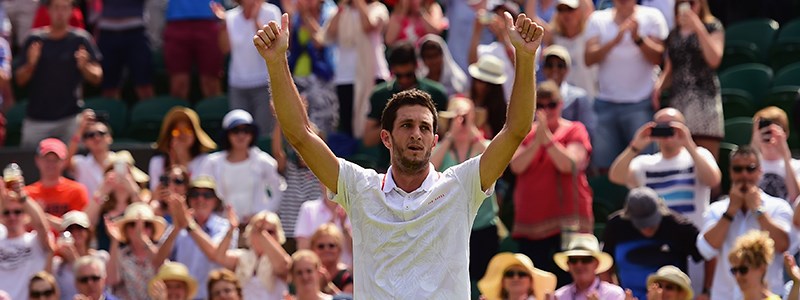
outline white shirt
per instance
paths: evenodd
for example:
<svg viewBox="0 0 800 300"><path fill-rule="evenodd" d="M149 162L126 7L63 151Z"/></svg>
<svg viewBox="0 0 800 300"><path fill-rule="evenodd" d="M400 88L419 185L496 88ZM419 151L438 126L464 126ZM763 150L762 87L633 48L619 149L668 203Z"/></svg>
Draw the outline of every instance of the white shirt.
<svg viewBox="0 0 800 300"><path fill-rule="evenodd" d="M584 89L592 99L596 97L597 93L597 84L598 65L586 66L584 57L586 46L586 34L583 32L573 38L569 38L559 35L553 35L553 44L565 47L570 55L571 63L566 79L568 83Z"/></svg>
<svg viewBox="0 0 800 300"><path fill-rule="evenodd" d="M626 33L620 42L611 49L603 60L598 62L599 68L598 74L599 90L597 98L614 103L633 103L642 101L650 98L657 78L658 67L647 60L630 35ZM614 21L614 9L607 9L593 12L587 22L585 33L587 40L599 37L599 44L603 45L614 39L618 32L618 26ZM668 33L666 22L661 12L653 8L641 6L637 6L634 15L638 25L639 36L665 40Z"/></svg>
<svg viewBox="0 0 800 300"><path fill-rule="evenodd" d="M439 173L431 164L427 178L417 190L408 193L396 186L391 174L392 166L385 175L340 159L339 164L338 193L334 200L343 206L347 212L353 225L354 261L355 297L366 297L372 299L470 299L470 285L468 268L469 258L469 239L473 221L483 200L493 193L493 186L487 191L481 190L479 165L481 155Z"/></svg>
<svg viewBox="0 0 800 300"><path fill-rule="evenodd" d="M328 223L332 223L338 227L342 232L346 229L339 226L339 222L334 222L334 216L330 209L325 204L323 199L305 201L301 206L295 225L294 238L310 238L321 225ZM342 251L339 261L352 267L352 256L346 251ZM345 223L350 224L349 218L345 217Z"/></svg>
<svg viewBox="0 0 800 300"><path fill-rule="evenodd" d="M0 239L0 279L0 290L6 291L11 297L11 299L28 299L28 287L30 278L36 273L45 269L49 255L43 248L37 237L39 235L35 232L28 232L16 238L10 239Z"/></svg>
<svg viewBox="0 0 800 300"><path fill-rule="evenodd" d="M97 189L101 186L104 180L104 167L98 163L93 155L90 154L86 155L74 155L72 161L73 161L75 180L85 186L90 197L94 194Z"/></svg>
<svg viewBox="0 0 800 300"><path fill-rule="evenodd" d="M257 29L252 19L245 19L243 9L239 6L226 12L225 20L229 39L231 55L229 71L229 86L237 88L250 88L267 85L269 82L269 77L267 69L256 49L253 45L253 37L256 33ZM261 6L257 16L258 24L262 26L269 23L269 21L275 21L280 25L281 12L279 8L272 4L264 2Z"/></svg>
<svg viewBox="0 0 800 300"><path fill-rule="evenodd" d="M783 159L771 160L765 160L762 158L760 163L763 173L763 175L759 183L759 187L767 193L775 197L782 198L788 201L792 202L796 199L788 199L788 192L785 179L786 170L785 169L785 164ZM791 159L790 165L794 171L796 176L800 175L800 160Z"/></svg>
<svg viewBox="0 0 800 300"><path fill-rule="evenodd" d="M701 183L697 176L695 164L687 149L683 148L675 158L664 159L661 152L649 155L645 154L635 157L630 164L630 170L634 173L639 185L652 188L663 198L667 206L690 219L698 228L702 228L703 222L703 214L706 210L710 201L710 187ZM716 166L716 161L712 154L704 148L697 147L698 154L709 164Z"/></svg>
<svg viewBox="0 0 800 300"><path fill-rule="evenodd" d="M675 24L675 0L642 0L641 3L642 6L646 6L658 9L664 17L668 27L670 29L674 28Z"/></svg>
<svg viewBox="0 0 800 300"><path fill-rule="evenodd" d="M337 66L334 71L334 83L338 85L353 84L356 79L356 64L361 60L371 58L359 57L356 47L349 47L341 44L337 44L336 58ZM382 30L374 30L366 34L374 52L375 66L375 79L386 79L391 77L385 55L385 48ZM385 5L379 2L373 2L367 6L368 12L373 22L381 22L385 24L389 19L389 12ZM354 9L345 9L341 18L348 18L360 20L360 13ZM363 33L339 33L342 34L365 34Z"/></svg>
<svg viewBox="0 0 800 300"><path fill-rule="evenodd" d="M150 177L149 187L151 191L155 191L155 190L160 183L160 177L164 172L165 167L164 165L165 159L164 155L156 155L151 158L149 162L148 169L148 173ZM208 155L204 153L198 155L191 161L189 163L187 167L189 173L192 179L197 177L198 173L208 156Z"/></svg>
<svg viewBox="0 0 800 300"><path fill-rule="evenodd" d="M752 211L744 213L740 210L734 217L721 249L716 249L709 244L704 237L705 233L713 227L727 210L731 199L727 198L712 203L704 216L704 225L697 239L697 246L700 253L708 260L716 257L717 261L711 291L711 300L742 299L742 295L734 277L730 272L731 265L727 255L733 247L736 239L747 232L754 229L761 229L756 213ZM786 201L768 195L761 191L762 205L773 223L788 233L790 232L793 213L792 209ZM772 292L779 295L783 295L783 253L775 251L773 262L768 266L765 278L769 288ZM794 244L797 240L790 235L790 243ZM796 249L790 245L789 249Z"/></svg>
<svg viewBox="0 0 800 300"><path fill-rule="evenodd" d="M252 276L248 281L243 284L242 289L243 299L251 300L249 299L268 300L280 300L284 299L283 294L288 292L288 288L287 283L277 277L273 276L273 291L268 291L265 284L260 279L258 276Z"/></svg>

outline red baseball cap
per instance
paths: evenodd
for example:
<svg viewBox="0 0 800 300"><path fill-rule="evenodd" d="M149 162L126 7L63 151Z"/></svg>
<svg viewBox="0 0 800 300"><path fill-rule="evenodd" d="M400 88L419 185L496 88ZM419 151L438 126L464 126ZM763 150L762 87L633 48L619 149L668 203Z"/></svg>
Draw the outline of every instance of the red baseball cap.
<svg viewBox="0 0 800 300"><path fill-rule="evenodd" d="M44 156L49 153L53 153L57 155L57 157L61 159L65 159L67 155L67 147L63 142L58 139L54 138L48 138L41 141L40 142L37 149L37 153L41 156Z"/></svg>

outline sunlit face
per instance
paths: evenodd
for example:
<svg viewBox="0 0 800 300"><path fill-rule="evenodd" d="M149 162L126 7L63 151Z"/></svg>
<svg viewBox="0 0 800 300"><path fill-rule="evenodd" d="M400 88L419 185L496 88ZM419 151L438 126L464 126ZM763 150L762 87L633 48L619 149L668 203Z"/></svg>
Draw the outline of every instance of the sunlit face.
<svg viewBox="0 0 800 300"><path fill-rule="evenodd" d="M170 142L170 146L174 149L182 149L186 150L191 148L194 145L196 137L193 128L189 122L185 120L176 122L168 132L171 136Z"/></svg>
<svg viewBox="0 0 800 300"><path fill-rule="evenodd" d="M757 185L762 175L762 170L758 158L754 155L735 155L730 162L730 174L731 182L736 183L744 183L749 186Z"/></svg>
<svg viewBox="0 0 800 300"><path fill-rule="evenodd" d="M324 265L333 264L338 262L342 251L341 246L337 240L333 236L327 235L323 235L315 241L315 245L312 245L312 250L317 254Z"/></svg>
<svg viewBox="0 0 800 300"><path fill-rule="evenodd" d="M186 195L188 190L188 180L180 169L175 168L166 173L167 179L166 186L170 192L175 193L179 195Z"/></svg>
<svg viewBox="0 0 800 300"><path fill-rule="evenodd" d="M63 172L66 165L64 159L60 159L55 153L50 152L43 156L37 155L35 158L35 162L40 173L41 177L50 178L60 177Z"/></svg>
<svg viewBox="0 0 800 300"><path fill-rule="evenodd" d="M407 64L395 65L390 66L390 70L393 75L400 90L407 90L412 88L417 85L416 71L416 66L412 63Z"/></svg>
<svg viewBox="0 0 800 300"><path fill-rule="evenodd" d="M539 96L536 100L537 105L536 106L537 111L543 111L546 116L548 121L552 121L554 122L559 120L561 116L562 106L563 105L562 101L556 100L551 97L543 97Z"/></svg>
<svg viewBox="0 0 800 300"><path fill-rule="evenodd" d="M552 80L557 83L562 83L566 78L568 71L569 66L567 65L565 61L558 57L553 55L546 57L545 63L542 66L543 73L548 80Z"/></svg>
<svg viewBox="0 0 800 300"><path fill-rule="evenodd" d="M58 28L63 28L67 26L72 12L72 4L71 0L52 0L48 8L48 12L50 16L51 22L51 27Z"/></svg>
<svg viewBox="0 0 800 300"><path fill-rule="evenodd" d="M525 294L530 292L532 288L532 277L528 270L521 266L517 265L508 268L504 271L502 283L503 289L510 294Z"/></svg>
<svg viewBox="0 0 800 300"><path fill-rule="evenodd" d="M440 73L443 68L443 52L440 46L436 42L432 41L427 41L423 44L421 54L422 60L425 65L430 71L432 73Z"/></svg>
<svg viewBox="0 0 800 300"><path fill-rule="evenodd" d="M79 293L89 296L92 299L100 299L105 288L106 282L103 271L93 264L88 264L80 267L75 274L76 288Z"/></svg>
<svg viewBox="0 0 800 300"><path fill-rule="evenodd" d="M756 267L749 265L742 261L732 257L729 261L730 261L731 270L732 274L740 288L743 291L750 288L761 286L766 270L766 265Z"/></svg>
<svg viewBox="0 0 800 300"><path fill-rule="evenodd" d="M214 191L214 190L206 188L193 188L188 191L187 195L187 199L190 208L194 209L194 216L201 218L207 218L214 210L217 206L219 201Z"/></svg>
<svg viewBox="0 0 800 300"><path fill-rule="evenodd" d="M576 9L570 7L562 4L557 6L558 19L559 25L566 29L571 30L579 28L581 19L579 14Z"/></svg>
<svg viewBox="0 0 800 300"><path fill-rule="evenodd" d="M29 299L36 299L55 300L59 298L59 297L54 286L43 280L35 280L30 284L29 289Z"/></svg>
<svg viewBox="0 0 800 300"><path fill-rule="evenodd" d="M312 288L319 289L320 284L320 273L319 266L317 266L312 262L306 259L303 259L292 262L292 281L298 289L310 289Z"/></svg>
<svg viewBox="0 0 800 300"><path fill-rule="evenodd" d="M64 230L70 232L71 236L72 236L75 242L75 244L85 245L86 243L89 239L90 238L89 233L89 229L79 226L81 225L74 224L69 226Z"/></svg>
<svg viewBox="0 0 800 300"><path fill-rule="evenodd" d="M4 204L2 212L2 221L3 225L10 229L14 229L18 230L23 229L25 222L25 218L27 215L22 204L16 201L4 201L3 205Z"/></svg>
<svg viewBox="0 0 800 300"><path fill-rule="evenodd" d="M135 241L138 239L130 239L130 237L135 236L136 232L136 222L129 222L125 224L124 233L127 238L129 242ZM152 239L155 231L154 223L145 221L144 223L144 227L143 231L144 235Z"/></svg>
<svg viewBox="0 0 800 300"><path fill-rule="evenodd" d="M474 129L476 116L474 106L471 100L464 98L455 98L449 101L451 101L449 105L448 110L453 112L457 116L449 120L448 130L451 134L458 135L471 135ZM453 124L452 123L460 120L463 124L458 132L452 131Z"/></svg>
<svg viewBox="0 0 800 300"><path fill-rule="evenodd" d="M232 149L248 149L250 146L254 138L254 134L253 127L246 125L240 125L228 131L227 137L229 140Z"/></svg>
<svg viewBox="0 0 800 300"><path fill-rule="evenodd" d="M687 291L683 290L680 285L667 281L663 280L659 280L655 282L662 290L662 295L661 300L681 300L686 299Z"/></svg>
<svg viewBox="0 0 800 300"><path fill-rule="evenodd" d="M596 277L596 271L598 267L599 263L594 257L590 256L570 256L567 261L570 275L572 276L575 281L579 280L584 282L591 281Z"/></svg>
<svg viewBox="0 0 800 300"><path fill-rule="evenodd" d="M235 284L231 282L222 280L218 280L212 285L210 293L210 300L241 300L241 298L237 291Z"/></svg>
<svg viewBox="0 0 800 300"><path fill-rule="evenodd" d="M101 151L108 150L109 145L113 142L111 135L108 128L104 123L96 122L89 126L84 133L82 137L83 142L89 151Z"/></svg>
<svg viewBox="0 0 800 300"><path fill-rule="evenodd" d="M167 292L167 300L187 300L188 292L188 286L186 282L179 280L165 280L164 282L166 286Z"/></svg>
<svg viewBox="0 0 800 300"><path fill-rule="evenodd" d="M381 133L384 144L390 149L392 165L401 171L411 174L423 171L428 167L432 150L436 142L437 137L434 133L433 124L433 115L425 106L418 105L400 107L397 111L397 117L394 122L394 127L390 135L385 129Z"/></svg>

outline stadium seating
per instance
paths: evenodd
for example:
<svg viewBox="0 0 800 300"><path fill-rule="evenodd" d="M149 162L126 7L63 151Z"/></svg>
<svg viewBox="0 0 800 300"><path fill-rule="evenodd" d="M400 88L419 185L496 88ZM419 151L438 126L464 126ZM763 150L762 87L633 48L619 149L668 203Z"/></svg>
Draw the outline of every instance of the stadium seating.
<svg viewBox="0 0 800 300"><path fill-rule="evenodd" d="M154 98L142 101L134 105L131 111L130 125L128 129L128 135L129 137L142 142L153 142L157 139L163 118L170 109L175 106L180 106L189 107L189 103L184 100L173 98L169 96L159 96Z"/></svg>
<svg viewBox="0 0 800 300"><path fill-rule="evenodd" d="M749 144L751 139L752 133L752 118L742 117L725 120L725 133L724 142L729 143L740 146Z"/></svg>

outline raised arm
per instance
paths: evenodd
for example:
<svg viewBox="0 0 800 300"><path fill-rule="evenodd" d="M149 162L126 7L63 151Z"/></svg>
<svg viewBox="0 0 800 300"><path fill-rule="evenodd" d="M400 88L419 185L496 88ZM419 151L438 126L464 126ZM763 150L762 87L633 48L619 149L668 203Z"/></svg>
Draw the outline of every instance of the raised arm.
<svg viewBox="0 0 800 300"><path fill-rule="evenodd" d="M489 145L481 158L480 167L481 188L485 190L497 180L508 165L515 151L531 129L535 104L535 91L536 87L534 70L535 58L535 53L541 42L544 29L523 14L519 15L515 25L510 14L506 13L505 18L508 36L516 50L515 78L510 101L508 106L506 124Z"/></svg>
<svg viewBox="0 0 800 300"><path fill-rule="evenodd" d="M288 49L289 35L289 19L288 14L282 14L280 28L273 20L256 33L253 39L255 46L266 63L272 83L272 92L276 116L284 134L289 142L298 152L312 171L323 184L334 193L339 192L337 187L339 172L339 164L334 154L321 138L314 133L310 125L306 111L291 75L286 54Z"/></svg>

